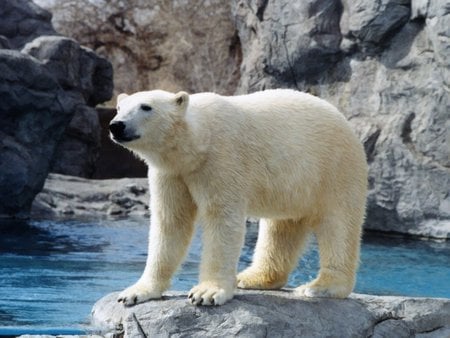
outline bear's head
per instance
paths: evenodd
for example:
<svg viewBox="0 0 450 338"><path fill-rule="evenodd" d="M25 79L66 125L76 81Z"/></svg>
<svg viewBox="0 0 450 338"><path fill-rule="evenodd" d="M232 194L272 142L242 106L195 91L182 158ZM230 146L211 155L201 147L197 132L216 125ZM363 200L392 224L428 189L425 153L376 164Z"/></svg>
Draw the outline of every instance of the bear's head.
<svg viewBox="0 0 450 338"><path fill-rule="evenodd" d="M111 122L109 126L111 139L115 142L145 157L148 154L164 150L172 140L170 138L173 133L174 127L183 121L189 100L189 95L183 91L175 94L159 90L139 92L131 95L119 94L117 101L117 114Z"/></svg>

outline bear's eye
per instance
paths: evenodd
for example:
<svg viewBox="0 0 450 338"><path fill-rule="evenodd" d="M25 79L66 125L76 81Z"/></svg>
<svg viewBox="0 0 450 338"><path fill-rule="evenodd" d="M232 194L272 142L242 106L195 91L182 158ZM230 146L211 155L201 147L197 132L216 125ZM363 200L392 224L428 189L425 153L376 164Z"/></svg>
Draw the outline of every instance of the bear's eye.
<svg viewBox="0 0 450 338"><path fill-rule="evenodd" d="M152 107L146 104L142 104L140 107L143 111L147 111L148 112L152 110Z"/></svg>

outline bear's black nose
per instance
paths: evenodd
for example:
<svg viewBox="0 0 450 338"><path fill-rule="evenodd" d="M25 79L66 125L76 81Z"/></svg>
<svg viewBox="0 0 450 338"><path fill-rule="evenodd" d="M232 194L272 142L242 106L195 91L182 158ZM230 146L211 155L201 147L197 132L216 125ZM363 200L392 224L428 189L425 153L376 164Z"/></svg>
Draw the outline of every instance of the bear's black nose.
<svg viewBox="0 0 450 338"><path fill-rule="evenodd" d="M119 139L123 138L124 134L125 128L126 127L124 123L120 121L114 121L110 123L109 128L110 131L115 138Z"/></svg>

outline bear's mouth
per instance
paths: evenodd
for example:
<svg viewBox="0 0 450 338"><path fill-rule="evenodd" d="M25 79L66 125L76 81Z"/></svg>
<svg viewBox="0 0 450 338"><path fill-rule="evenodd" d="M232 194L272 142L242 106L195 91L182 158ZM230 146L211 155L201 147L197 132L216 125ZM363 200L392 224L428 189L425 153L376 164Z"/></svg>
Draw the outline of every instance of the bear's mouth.
<svg viewBox="0 0 450 338"><path fill-rule="evenodd" d="M124 135L116 136L111 133L110 134L110 138L114 141L118 143L124 143L133 141L138 139L141 137L138 135L134 135L130 136L128 135Z"/></svg>

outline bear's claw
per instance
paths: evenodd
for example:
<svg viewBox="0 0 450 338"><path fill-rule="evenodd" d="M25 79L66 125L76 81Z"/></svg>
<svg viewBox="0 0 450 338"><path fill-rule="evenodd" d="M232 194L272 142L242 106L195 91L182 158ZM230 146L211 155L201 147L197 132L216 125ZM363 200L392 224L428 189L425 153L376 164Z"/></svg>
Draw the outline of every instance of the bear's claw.
<svg viewBox="0 0 450 338"><path fill-rule="evenodd" d="M161 298L161 292L155 291L150 288L144 283L139 283L139 282L131 286L126 289L119 294L117 301L124 304L126 306L132 306L146 301L152 299L156 299Z"/></svg>
<svg viewBox="0 0 450 338"><path fill-rule="evenodd" d="M121 297L117 299L119 300L116 300L120 303L121 302L125 304L126 305L135 305L137 302L137 296L135 296L134 298L133 296L133 301L130 303L127 298L128 297Z"/></svg>
<svg viewBox="0 0 450 338"><path fill-rule="evenodd" d="M188 295L188 297L193 305L202 306L200 305L209 306L214 306L221 305L233 297L233 291L227 291L226 289L214 286L208 283L201 283L201 284L193 288Z"/></svg>

